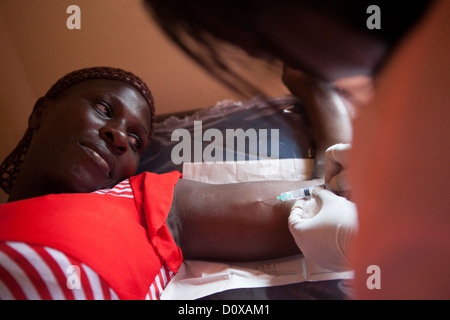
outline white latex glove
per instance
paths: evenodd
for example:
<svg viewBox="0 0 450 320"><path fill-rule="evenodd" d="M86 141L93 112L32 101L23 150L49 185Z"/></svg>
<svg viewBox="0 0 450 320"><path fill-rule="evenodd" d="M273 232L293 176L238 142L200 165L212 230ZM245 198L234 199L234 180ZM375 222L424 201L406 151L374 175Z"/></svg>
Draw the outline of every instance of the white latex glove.
<svg viewBox="0 0 450 320"><path fill-rule="evenodd" d="M289 218L289 229L294 238L296 243L306 258L316 263L325 268L335 271L342 271L350 269L349 262L349 256L353 239L358 227L356 205L345 198L341 197L326 189L316 188L313 192L313 197L307 200L297 200L292 209Z"/></svg>
<svg viewBox="0 0 450 320"><path fill-rule="evenodd" d="M331 189L335 191L339 194L348 197L351 188L348 179L347 175L347 171L349 159L349 154L351 150L351 144L335 144L327 149L325 153L326 168L325 169L325 182Z"/></svg>

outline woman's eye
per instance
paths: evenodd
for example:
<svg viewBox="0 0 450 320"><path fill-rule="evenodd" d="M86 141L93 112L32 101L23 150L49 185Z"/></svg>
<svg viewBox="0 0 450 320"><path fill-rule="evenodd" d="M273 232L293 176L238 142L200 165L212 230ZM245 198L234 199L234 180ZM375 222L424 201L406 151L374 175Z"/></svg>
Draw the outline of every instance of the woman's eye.
<svg viewBox="0 0 450 320"><path fill-rule="evenodd" d="M138 137L131 135L129 137L130 144L133 145L138 151L141 148L142 144L141 140Z"/></svg>
<svg viewBox="0 0 450 320"><path fill-rule="evenodd" d="M98 102L97 104L96 102L96 107L98 111L106 116L109 117L113 116L112 115L111 108L107 105L103 103Z"/></svg>

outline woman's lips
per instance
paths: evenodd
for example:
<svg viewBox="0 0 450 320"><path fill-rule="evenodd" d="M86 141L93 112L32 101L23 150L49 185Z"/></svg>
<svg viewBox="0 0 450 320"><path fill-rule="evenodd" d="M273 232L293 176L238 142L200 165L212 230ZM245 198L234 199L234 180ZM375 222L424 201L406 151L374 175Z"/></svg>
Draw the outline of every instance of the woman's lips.
<svg viewBox="0 0 450 320"><path fill-rule="evenodd" d="M107 160L105 160L106 156L104 154L103 156L92 148L82 143L80 143L80 145L91 158L96 162L98 166L102 168L108 177L112 176L111 175L112 170L111 166Z"/></svg>

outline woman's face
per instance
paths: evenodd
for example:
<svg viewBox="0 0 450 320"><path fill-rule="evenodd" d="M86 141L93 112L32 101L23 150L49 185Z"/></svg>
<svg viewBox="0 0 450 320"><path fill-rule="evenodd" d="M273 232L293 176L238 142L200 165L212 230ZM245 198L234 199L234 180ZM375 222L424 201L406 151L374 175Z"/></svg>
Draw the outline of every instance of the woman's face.
<svg viewBox="0 0 450 320"><path fill-rule="evenodd" d="M42 184L53 193L91 192L99 189L108 188L133 175L137 169L139 160L149 143L149 135L151 124L151 111L144 97L133 87L121 81L109 80L90 80L72 86L56 99L48 100L36 114L38 124L25 160L23 170L27 170L27 179L32 179L33 183Z"/></svg>

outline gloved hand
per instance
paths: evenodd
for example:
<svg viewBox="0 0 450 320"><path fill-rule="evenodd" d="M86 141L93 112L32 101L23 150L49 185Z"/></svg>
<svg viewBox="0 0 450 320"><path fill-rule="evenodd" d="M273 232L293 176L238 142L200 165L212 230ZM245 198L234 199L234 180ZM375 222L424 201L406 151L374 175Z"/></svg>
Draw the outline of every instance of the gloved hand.
<svg viewBox="0 0 450 320"><path fill-rule="evenodd" d="M340 195L349 198L351 187L349 183L347 174L347 170L349 159L349 154L351 150L351 144L335 144L327 149L325 153L325 183L328 184L331 189L336 192Z"/></svg>
<svg viewBox="0 0 450 320"><path fill-rule="evenodd" d="M295 202L289 217L289 229L294 238L296 243L306 258L316 263L325 268L335 271L342 271L350 269L349 262L349 256L351 249L353 239L358 227L356 205L344 198L339 196L328 190L320 188L316 188L313 192L313 197L307 200L302 199Z"/></svg>

